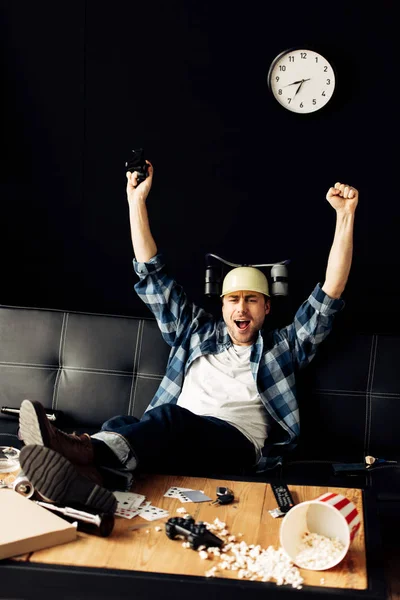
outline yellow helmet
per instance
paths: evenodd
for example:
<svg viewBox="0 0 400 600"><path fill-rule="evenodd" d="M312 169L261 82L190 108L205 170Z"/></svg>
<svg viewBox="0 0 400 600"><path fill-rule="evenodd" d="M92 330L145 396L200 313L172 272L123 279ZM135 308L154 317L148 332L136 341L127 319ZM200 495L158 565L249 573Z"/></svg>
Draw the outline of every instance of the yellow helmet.
<svg viewBox="0 0 400 600"><path fill-rule="evenodd" d="M221 297L228 294L238 291L249 291L258 292L267 296L270 296L268 282L266 276L258 269L254 267L237 267L228 272L223 281L223 284Z"/></svg>

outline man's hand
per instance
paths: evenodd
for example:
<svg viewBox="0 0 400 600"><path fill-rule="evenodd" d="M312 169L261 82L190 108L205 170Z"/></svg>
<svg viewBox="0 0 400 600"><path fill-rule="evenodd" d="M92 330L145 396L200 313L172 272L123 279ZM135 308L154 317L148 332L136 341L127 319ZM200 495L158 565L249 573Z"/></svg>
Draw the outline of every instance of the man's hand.
<svg viewBox="0 0 400 600"><path fill-rule="evenodd" d="M353 247L353 232L355 216L355 211L358 201L358 191L354 188L348 185L337 182L334 187L330 188L326 196L327 200L336 211L336 226L334 238L328 260L325 282L322 289L326 294L332 298L339 298L343 292L348 279L352 261Z"/></svg>
<svg viewBox="0 0 400 600"><path fill-rule="evenodd" d="M138 172L127 172L127 195L129 208L132 242L136 260L139 262L147 262L157 254L157 247L153 238L150 230L146 200L152 186L153 172L153 168L150 162L146 160L148 167L148 177L137 186Z"/></svg>
<svg viewBox="0 0 400 600"><path fill-rule="evenodd" d="M326 196L326 198L333 208L338 212L342 212L345 214L353 214L358 203L359 193L357 189L348 185L337 182L334 187L330 188Z"/></svg>
<svg viewBox="0 0 400 600"><path fill-rule="evenodd" d="M150 191L152 185L153 175L153 167L147 159L146 162L148 165L148 176L143 182L138 185L137 184L138 173L136 171L132 173L128 171L126 174L127 178L127 189L126 187L128 201L129 203L134 202L145 202Z"/></svg>

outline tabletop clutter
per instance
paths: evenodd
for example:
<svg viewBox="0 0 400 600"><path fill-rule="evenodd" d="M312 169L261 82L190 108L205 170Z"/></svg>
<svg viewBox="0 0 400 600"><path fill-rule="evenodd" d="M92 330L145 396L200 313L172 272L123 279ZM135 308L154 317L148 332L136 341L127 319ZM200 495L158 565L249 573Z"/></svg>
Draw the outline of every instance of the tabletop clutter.
<svg viewBox="0 0 400 600"><path fill-rule="evenodd" d="M207 577L223 576L223 571L236 571L238 578L263 581L274 581L279 585L291 585L295 588L301 588L303 581L299 568L320 571L332 568L342 561L361 525L360 517L354 504L345 496L335 493L326 493L313 500L295 504L285 484L271 484L278 506L269 512L273 518L283 517L280 527L280 547L276 550L272 545L265 549L259 545L247 544L240 533L232 535L223 521L216 517L213 522L197 521L189 514L192 503L207 502L211 505L223 505L241 502L228 487L217 486L215 499L208 496L201 490L172 486L164 493L164 497L177 499L184 505L176 510L179 516L171 515L167 509L153 505L142 493L114 491L118 503L115 515L97 515L87 510L80 511L78 507L61 507L50 503L39 497L23 473L19 472L12 479L0 478L0 506L1 527L0 532L0 558L5 558L26 552L74 540L77 529L105 537L112 534L115 517L130 519L138 516L149 522L162 520L163 527L155 525L156 531L164 531L172 541L181 540L184 548L197 551L201 560L212 560L212 565L204 571ZM18 449L0 447L0 473L18 471ZM29 522L30 508L35 504L35 524L32 528ZM150 525L141 523L128 528L134 530ZM45 513L53 515L44 518Z"/></svg>
<svg viewBox="0 0 400 600"><path fill-rule="evenodd" d="M217 487L217 498L214 502L200 490L178 487L170 487L163 496L177 499L184 505L176 509L177 516L171 516L169 512L153 505L142 495L133 493L115 492L118 502L116 515L131 519L137 515L148 521L157 521L163 518L162 527L158 524L154 528L159 532L164 530L171 540L181 540L183 548L197 551L201 560L213 562L205 570L205 577L223 576L224 571L235 571L240 579L267 581L274 581L279 585L291 585L296 588L301 588L303 581L299 568L314 570L325 570L336 565L344 558L351 542L358 530L360 519L353 503L339 494L326 494L313 501L305 502L295 505L290 495L287 497L287 486L280 484L274 496L278 499L280 516L284 517L280 530L280 546L277 550L273 546L263 549L260 545L248 544L240 532L233 536L225 523L217 517L211 522L196 522L190 514L191 506L190 502L205 502L223 504L226 497L231 501L240 502L229 488ZM139 524L129 529L150 527L146 524Z"/></svg>

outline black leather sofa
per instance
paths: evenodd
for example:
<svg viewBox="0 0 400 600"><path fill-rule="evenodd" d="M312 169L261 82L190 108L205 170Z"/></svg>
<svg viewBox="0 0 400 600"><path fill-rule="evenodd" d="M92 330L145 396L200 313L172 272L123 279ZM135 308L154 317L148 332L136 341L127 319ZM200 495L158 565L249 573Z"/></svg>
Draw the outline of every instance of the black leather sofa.
<svg viewBox="0 0 400 600"><path fill-rule="evenodd" d="M107 418L119 414L128 414L140 417L154 394L164 373L169 351L153 319L4 306L0 306L0 407L18 408L24 398L40 400L45 407L62 411L65 418L62 425L65 430L95 432ZM299 376L298 385L301 421L301 440L297 449L285 458L283 465L269 472L249 474L249 479L268 481L281 478L290 483L333 485L343 487L358 487L372 491L377 500L380 521L384 528L389 521L391 533L400 508L400 467L395 464L383 464L358 472L336 475L333 466L339 463L363 463L366 455L400 462L399 424L400 420L400 374L396 359L400 354L400 336L346 333L335 329L322 345L316 358ZM22 445L16 436L18 420L0 413L0 445Z"/></svg>

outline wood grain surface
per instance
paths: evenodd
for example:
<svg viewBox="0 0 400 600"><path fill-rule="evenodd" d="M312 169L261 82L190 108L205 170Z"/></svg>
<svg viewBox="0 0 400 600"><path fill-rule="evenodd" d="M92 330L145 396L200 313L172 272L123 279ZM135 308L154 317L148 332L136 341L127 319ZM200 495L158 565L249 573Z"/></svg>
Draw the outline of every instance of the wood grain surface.
<svg viewBox="0 0 400 600"><path fill-rule="evenodd" d="M152 475L142 477L131 490L143 494L153 505L168 510L170 517L179 515L176 510L182 506L196 521L200 520L212 523L216 517L224 522L230 534L238 536L237 541L243 540L248 544L260 545L263 549L272 546L278 550L281 519L274 519L267 511L277 506L270 484L171 476ZM182 540L171 540L165 535L164 526L166 519L148 522L138 516L132 519L116 518L115 527L110 537L102 538L78 532L78 539L74 542L33 553L29 558L30 562L134 570L139 571L203 576L211 567L219 562L218 556L202 560L197 551L182 547ZM364 526L362 519L362 525L344 560L334 568L322 571L299 570L306 585L363 590L367 588L367 577ZM213 505L209 502L183 504L177 499L164 497L164 493L172 486L203 490L210 498L215 498L217 485L229 486L234 492L235 502L227 506ZM289 485L295 503L314 499L326 492L337 492L349 498L357 507L362 518L363 511L361 490L343 488ZM217 577L238 578L238 571L217 571ZM143 528L132 530L133 525L145 523ZM155 529L161 526L162 531Z"/></svg>

